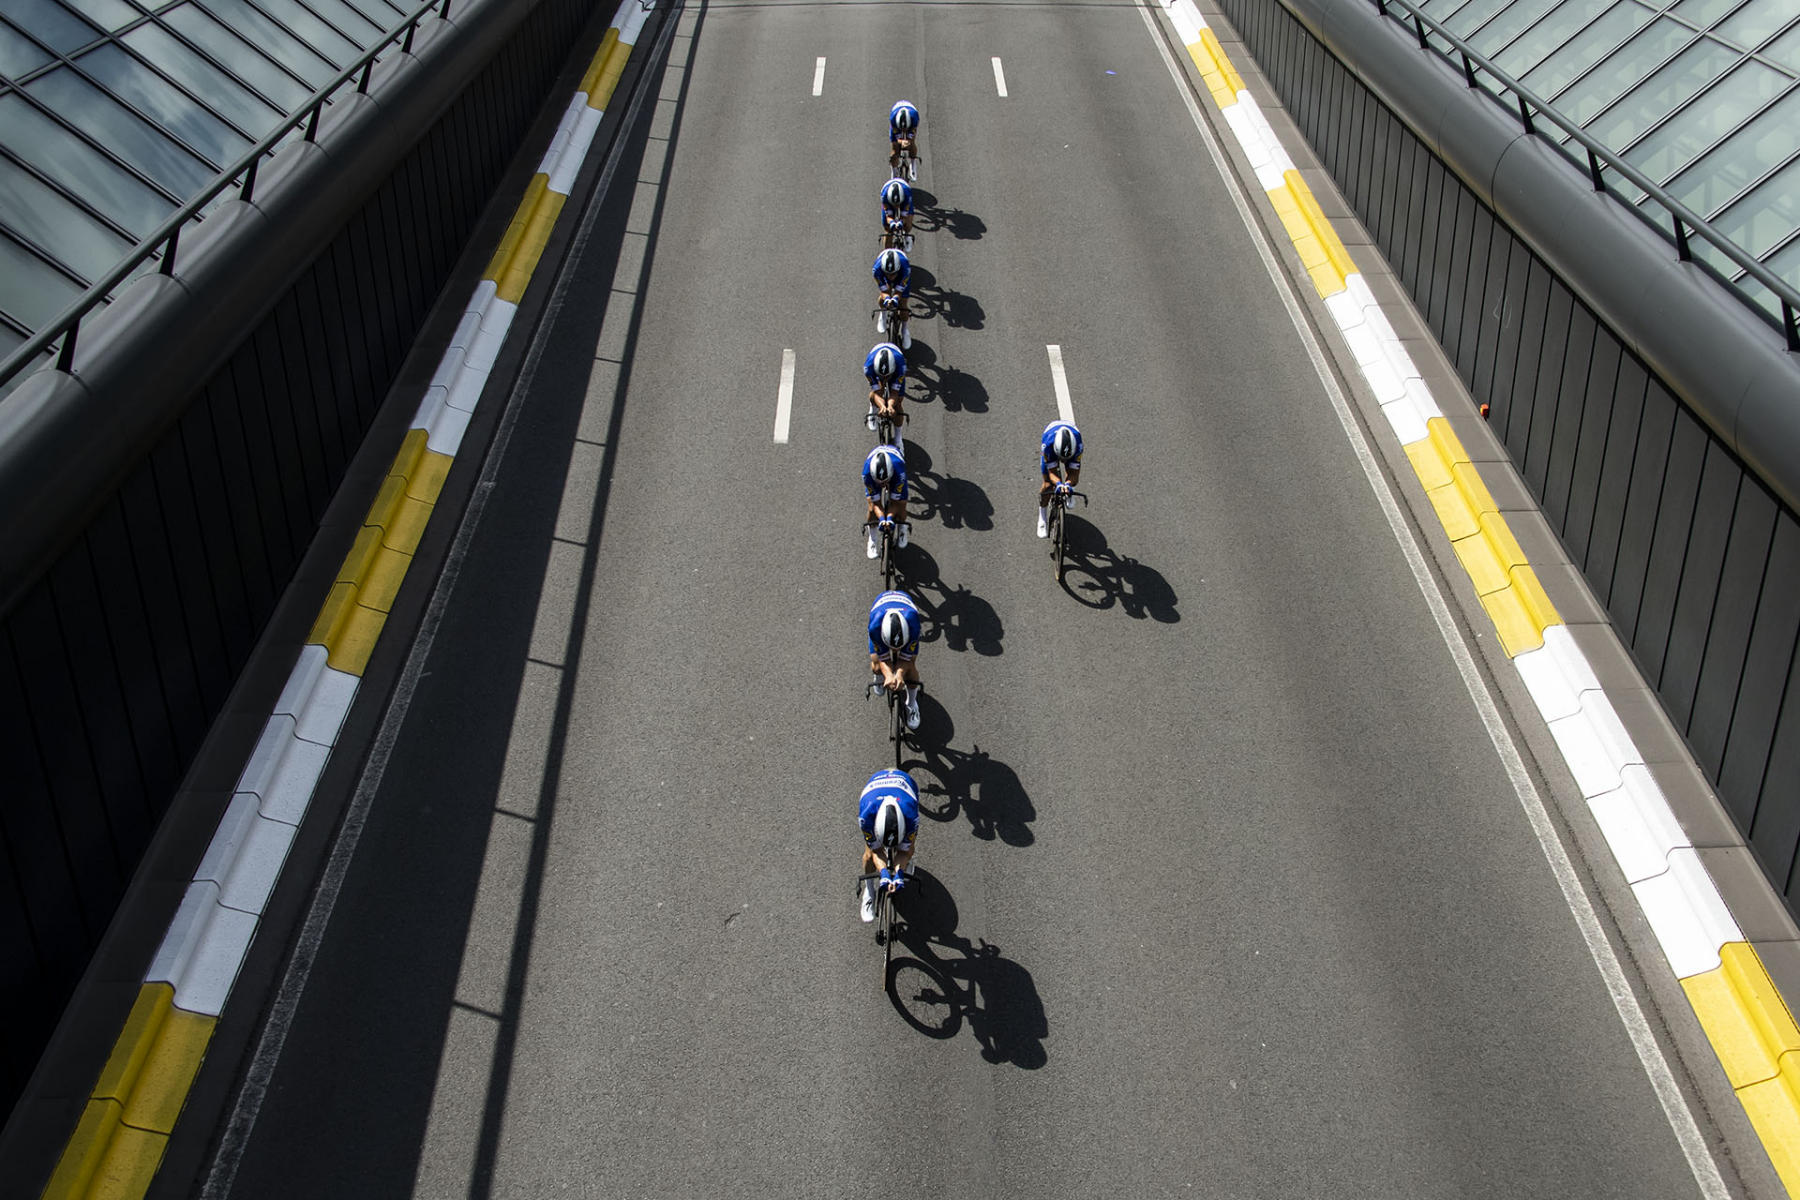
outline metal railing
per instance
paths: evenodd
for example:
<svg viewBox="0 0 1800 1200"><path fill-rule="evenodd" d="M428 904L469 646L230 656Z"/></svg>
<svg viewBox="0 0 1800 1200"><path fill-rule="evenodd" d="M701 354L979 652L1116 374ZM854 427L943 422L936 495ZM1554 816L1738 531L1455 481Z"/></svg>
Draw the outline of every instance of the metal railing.
<svg viewBox="0 0 1800 1200"><path fill-rule="evenodd" d="M317 90L264 137L223 170L213 181L149 233L117 264L68 307L0 363L0 389L33 365L61 338L56 362L57 370L70 371L82 321L107 301L112 291L148 261L161 254L160 274L173 274L181 233L215 199L235 187L243 201L253 200L259 164L294 131L304 126L304 142L315 142L323 108L354 78L356 95L367 94L374 65L386 51L398 43L402 54L410 53L420 24L434 12L447 20L452 0L426 0L368 50Z"/></svg>
<svg viewBox="0 0 1800 1200"><path fill-rule="evenodd" d="M1618 192L1607 187L1607 172L1626 180L1661 207L1668 222L1667 227L1638 204L1626 202L1625 207L1651 227L1672 240L1680 261L1694 263L1736 294L1752 311L1781 328L1789 351L1800 351L1800 291L1641 173L1635 167L1589 134L1433 18L1425 15L1409 0L1372 0L1380 15L1412 29L1421 49L1431 51L1460 68L1469 88L1481 87L1481 76L1488 76L1513 97L1518 117L1526 133L1539 137L1539 121L1549 122L1585 151L1588 171L1594 190L1618 197ZM1709 262L1693 257L1692 241L1697 235L1780 300L1780 319ZM1452 48L1450 52L1431 42L1434 35ZM1404 10L1404 17L1395 14L1394 9ZM1556 148L1570 154L1564 145Z"/></svg>

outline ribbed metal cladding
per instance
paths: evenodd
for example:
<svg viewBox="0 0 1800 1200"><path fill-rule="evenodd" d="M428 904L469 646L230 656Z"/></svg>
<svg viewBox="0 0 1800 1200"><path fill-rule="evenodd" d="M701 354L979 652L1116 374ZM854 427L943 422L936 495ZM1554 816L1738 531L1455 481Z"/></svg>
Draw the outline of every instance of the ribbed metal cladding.
<svg viewBox="0 0 1800 1200"><path fill-rule="evenodd" d="M1491 423L1554 529L1588 581L1790 909L1800 910L1800 660L1800 520L1629 347L1536 252L1284 5L1263 0L1220 0L1251 54L1412 297L1476 401L1492 405Z"/></svg>
<svg viewBox="0 0 1800 1200"><path fill-rule="evenodd" d="M594 8L581 0L542 0L474 79L210 379L199 380L183 413L49 570L4 616L0 658L0 953L11 1025L0 1045L0 1116L10 1111L169 803L312 538L323 513L488 200Z"/></svg>

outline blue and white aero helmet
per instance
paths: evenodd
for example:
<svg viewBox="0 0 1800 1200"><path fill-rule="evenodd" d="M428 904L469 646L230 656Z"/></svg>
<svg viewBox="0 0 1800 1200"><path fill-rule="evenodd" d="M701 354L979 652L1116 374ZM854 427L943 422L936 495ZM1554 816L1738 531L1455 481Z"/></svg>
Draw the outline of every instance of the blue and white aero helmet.
<svg viewBox="0 0 1800 1200"><path fill-rule="evenodd" d="M1068 462L1079 455L1078 435L1073 427L1065 423L1059 425L1054 431L1050 440L1051 456L1062 462Z"/></svg>
<svg viewBox="0 0 1800 1200"><path fill-rule="evenodd" d="M893 608L882 615L879 628L879 641L891 650L899 650L912 640L912 633L905 615L899 608Z"/></svg>
<svg viewBox="0 0 1800 1200"><path fill-rule="evenodd" d="M876 813L872 824L871 839L873 844L888 847L896 846L905 839L906 822L898 800L891 795L884 798Z"/></svg>
<svg viewBox="0 0 1800 1200"><path fill-rule="evenodd" d="M895 129L902 133L907 132L915 128L918 120L918 110L909 100L901 100L894 105L890 112L890 120Z"/></svg>
<svg viewBox="0 0 1800 1200"><path fill-rule="evenodd" d="M874 448L865 459L863 471L865 481L876 486L887 487L904 478L905 470L904 458L900 451L891 445L881 445Z"/></svg>
<svg viewBox="0 0 1800 1200"><path fill-rule="evenodd" d="M911 190L905 182L897 177L888 181L881 190L881 202L888 207L895 210L899 210L905 207L910 200Z"/></svg>
<svg viewBox="0 0 1800 1200"><path fill-rule="evenodd" d="M907 270L908 261L904 252L894 248L883 250L877 260L877 265L882 274L890 279L898 278Z"/></svg>
<svg viewBox="0 0 1800 1200"><path fill-rule="evenodd" d="M893 378L899 370L900 356L896 348L890 343L882 343L872 353L872 367L877 377L884 380Z"/></svg>

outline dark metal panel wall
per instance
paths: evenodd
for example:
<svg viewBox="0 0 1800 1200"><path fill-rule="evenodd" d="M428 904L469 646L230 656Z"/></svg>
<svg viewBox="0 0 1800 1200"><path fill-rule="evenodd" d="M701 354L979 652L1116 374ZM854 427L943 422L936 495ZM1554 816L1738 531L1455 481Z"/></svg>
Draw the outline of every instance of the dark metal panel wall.
<svg viewBox="0 0 1800 1200"><path fill-rule="evenodd" d="M10 1018L0 1052L0 1121L11 1109L165 809L313 535L322 513L471 231L593 7L582 0L545 0L213 377L85 531L0 622L0 921L0 1007Z"/></svg>
<svg viewBox="0 0 1800 1200"><path fill-rule="evenodd" d="M1220 0L1254 57L1412 297L1477 402L1490 404L1492 426L1636 659L1791 908L1800 896L1800 603L1800 522L1778 499L1477 194L1281 5L1263 0Z"/></svg>

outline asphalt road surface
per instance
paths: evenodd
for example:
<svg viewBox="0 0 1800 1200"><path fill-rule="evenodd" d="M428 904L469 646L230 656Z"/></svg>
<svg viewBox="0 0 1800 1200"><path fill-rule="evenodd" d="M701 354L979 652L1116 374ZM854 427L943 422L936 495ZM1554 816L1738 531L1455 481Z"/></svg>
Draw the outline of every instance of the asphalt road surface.
<svg viewBox="0 0 1800 1200"><path fill-rule="evenodd" d="M1395 539L1137 9L1128 3L690 3L617 179L571 266L498 472L236 1177L235 1196L1033 1197L1691 1196L1698 1187ZM919 514L900 572L928 614L923 730L908 755L929 807L893 980L853 906L858 788L889 756L881 705L865 699L864 615L881 585L860 544L861 386L888 104L906 96L923 108L913 422L905 430ZM1037 436L1057 412L1046 345L1062 347L1074 414L1089 443L1068 578L1059 586L1033 526ZM790 440L772 438L782 350L795 352Z"/></svg>

